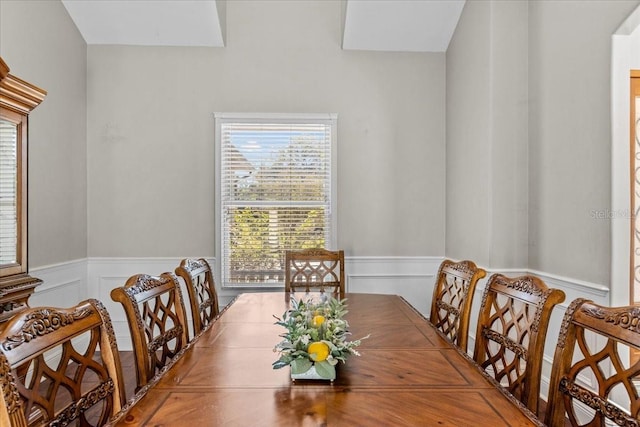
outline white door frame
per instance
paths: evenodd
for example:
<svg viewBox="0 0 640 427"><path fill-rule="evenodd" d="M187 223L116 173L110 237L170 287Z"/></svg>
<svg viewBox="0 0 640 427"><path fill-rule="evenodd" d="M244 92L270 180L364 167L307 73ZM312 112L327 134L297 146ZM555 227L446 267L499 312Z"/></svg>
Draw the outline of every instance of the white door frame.
<svg viewBox="0 0 640 427"><path fill-rule="evenodd" d="M612 135L611 144L612 187L611 244L611 265L610 304L614 306L630 304L629 298L630 292L630 230L633 210L630 205L630 179L629 175L630 159L629 98L630 69L640 69L640 6L638 6L612 36L611 91L611 131Z"/></svg>

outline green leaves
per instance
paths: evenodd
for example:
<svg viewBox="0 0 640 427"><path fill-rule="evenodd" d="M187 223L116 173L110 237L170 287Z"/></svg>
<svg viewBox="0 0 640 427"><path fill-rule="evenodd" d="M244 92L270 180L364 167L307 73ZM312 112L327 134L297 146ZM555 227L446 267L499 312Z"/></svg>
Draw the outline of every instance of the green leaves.
<svg viewBox="0 0 640 427"><path fill-rule="evenodd" d="M323 378L329 379L333 379L336 377L336 373L335 366L331 365L328 361L323 361L317 362L315 364L316 373Z"/></svg>
<svg viewBox="0 0 640 427"><path fill-rule="evenodd" d="M276 325L284 327L287 331L279 336L284 339L275 346L274 350L280 354L279 359L272 364L275 370L291 364L292 374L300 374L306 372L313 364L308 350L311 343L324 342L329 346L329 355L327 359L315 363L316 371L320 377L331 379L335 378L335 366L339 361L346 362L346 358L350 355L360 355L353 349L360 344L360 340L352 341L347 341L347 337L350 335L348 322L342 317L348 313L346 309L346 299L325 298L317 303L312 300L292 299L290 303L291 308L284 313L281 318L274 316ZM323 321L319 324L312 319L317 316L323 316Z"/></svg>
<svg viewBox="0 0 640 427"><path fill-rule="evenodd" d="M327 361L321 361L319 362L315 362L315 369L317 374L321 377L327 379L334 379L336 376L336 371L335 366ZM295 375L303 374L309 370L314 364L308 359L296 359L291 362L291 373Z"/></svg>
<svg viewBox="0 0 640 427"><path fill-rule="evenodd" d="M286 362L280 359L278 359L278 360L272 363L272 364L273 369L279 369L284 367L289 366L290 362Z"/></svg>
<svg viewBox="0 0 640 427"><path fill-rule="evenodd" d="M291 361L291 372L294 374L301 374L309 370L313 364L313 362L307 358L302 358L298 359L295 359Z"/></svg>

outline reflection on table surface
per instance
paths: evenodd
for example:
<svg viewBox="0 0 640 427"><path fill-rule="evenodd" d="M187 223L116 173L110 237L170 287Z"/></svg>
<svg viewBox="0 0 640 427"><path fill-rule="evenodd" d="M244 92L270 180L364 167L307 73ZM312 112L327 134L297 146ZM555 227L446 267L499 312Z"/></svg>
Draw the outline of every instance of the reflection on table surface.
<svg viewBox="0 0 640 427"><path fill-rule="evenodd" d="M353 340L369 334L359 347L360 357L351 356L345 364L339 364L336 381L291 381L289 368L274 370L271 364L278 358L273 349L285 329L273 324L287 309L289 296L282 293L248 293L241 295L223 311L219 319L193 342L171 368L149 387L136 396L135 401L119 415L117 425L271 425L275 426L326 425L422 425L476 426L481 419L483 425L517 426L540 425L533 415L515 400L508 397L487 378L470 359L441 336L425 318L400 297L392 295L346 294L349 313L345 317L349 322Z"/></svg>

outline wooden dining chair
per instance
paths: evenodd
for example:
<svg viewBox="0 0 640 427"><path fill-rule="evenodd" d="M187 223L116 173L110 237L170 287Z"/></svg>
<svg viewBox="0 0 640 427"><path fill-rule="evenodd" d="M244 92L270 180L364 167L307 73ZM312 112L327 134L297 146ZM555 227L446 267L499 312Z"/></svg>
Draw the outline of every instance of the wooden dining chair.
<svg viewBox="0 0 640 427"><path fill-rule="evenodd" d="M185 281L189 297L192 318L193 336L197 335L218 316L219 310L218 299L212 272L209 264L204 258L196 259L187 258L182 260L179 266L175 269L175 273Z"/></svg>
<svg viewBox="0 0 640 427"><path fill-rule="evenodd" d="M640 350L640 306L604 307L585 299L576 299L570 304L563 318L555 352L550 382L545 423L549 426L564 426L568 418L570 425L598 426L603 427L611 425L636 426L640 425L640 398L637 384L640 372L640 361L635 358L631 362L629 356L631 352Z"/></svg>
<svg viewBox="0 0 640 427"><path fill-rule="evenodd" d="M324 292L328 289L337 294L343 295L345 291L344 264L344 250L332 251L321 248L313 248L315 249L290 250L285 252L285 292L294 292L300 290L304 290L305 292L316 291Z"/></svg>
<svg viewBox="0 0 640 427"><path fill-rule="evenodd" d="M142 274L134 275L127 280L124 286L115 288L111 291L111 298L115 301L121 303L125 311L131 336L135 358L136 374L137 381L136 392L145 385L183 349L188 344L185 310L179 283L176 274L167 272L157 276Z"/></svg>
<svg viewBox="0 0 640 427"><path fill-rule="evenodd" d="M484 291L477 325L475 346L473 358L478 364L508 391L537 415L538 411L544 344L553 307L564 300L565 294L561 290L550 288L539 278L529 275L513 278L509 278L501 274L494 274L490 278Z"/></svg>
<svg viewBox="0 0 640 427"><path fill-rule="evenodd" d="M469 325L472 303L477 281L486 276L486 271L476 266L474 262L467 260L456 262L446 259L440 265L434 289L429 320L438 329L454 344L466 352L467 346Z"/></svg>
<svg viewBox="0 0 640 427"><path fill-rule="evenodd" d="M125 402L124 385L118 350L109 314L99 301L91 299L69 308L40 307L27 309L12 317L0 330L0 391L4 405L0 405L0 425L10 427L43 426L102 426L121 409Z"/></svg>

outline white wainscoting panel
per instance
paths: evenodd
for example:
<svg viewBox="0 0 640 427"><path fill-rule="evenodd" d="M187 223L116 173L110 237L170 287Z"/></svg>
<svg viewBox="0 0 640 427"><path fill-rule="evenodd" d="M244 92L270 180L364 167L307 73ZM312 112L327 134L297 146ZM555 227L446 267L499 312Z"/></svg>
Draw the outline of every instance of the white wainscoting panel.
<svg viewBox="0 0 640 427"><path fill-rule="evenodd" d="M81 259L62 263L34 268L29 270L30 275L44 281L41 285L36 288L34 293L29 300L29 305L33 307L38 306L69 307L78 303L90 297L87 287L87 263L86 259Z"/></svg>
<svg viewBox="0 0 640 427"><path fill-rule="evenodd" d="M345 259L346 281L347 292L399 294L424 314L428 316L435 275L442 259L438 257L352 257ZM180 262L180 258L88 258L87 294L102 301L111 315L120 350L131 350L131 344L127 321L122 307L110 299L110 291L115 287L122 286L127 279L134 274L142 273L157 275L165 271L173 271ZM221 307L227 304L239 293L252 290L232 289L218 289ZM183 297L188 305L186 289L183 289ZM215 266L215 259L207 258L211 265Z"/></svg>
<svg viewBox="0 0 640 427"><path fill-rule="evenodd" d="M86 259L81 259L62 263L38 267L29 270L30 275L43 281L43 283L36 288L34 293L29 299L29 305L32 307L45 306L67 308L77 304L82 301L91 297L88 292L87 287L87 263ZM61 356L61 352L52 352L47 354L47 363L54 367ZM88 344L88 337L84 334L80 339L76 339L78 348L85 348Z"/></svg>
<svg viewBox="0 0 640 427"><path fill-rule="evenodd" d="M30 306L50 306L69 307L87 298L96 298L103 302L111 316L120 350L131 350L131 344L126 317L120 304L113 302L110 297L111 289L123 285L130 276L141 273L158 275L166 271L174 271L182 258L90 258L30 269L30 274L43 280L30 300ZM399 294L428 318L435 278L443 257L346 257L345 262L347 292ZM468 352L473 353L477 317L485 284L492 273L501 273L511 277L527 274L537 275L550 286L563 290L566 295L565 302L556 307L552 316L546 342L542 375L542 396L547 397L553 355L562 318L569 303L576 298L586 298L603 305L609 305L609 289L604 286L533 270L519 269L489 269L486 277L479 282L475 292L470 323L470 332ZM228 304L242 289L218 289L221 307ZM191 325L186 290L183 286L183 297ZM210 264L215 266L215 258L207 257ZM591 380L585 377L584 382L587 387ZM277 292L282 290L272 289Z"/></svg>
<svg viewBox="0 0 640 427"><path fill-rule="evenodd" d="M396 294L403 297L427 318L429 314L431 302L436 277L439 266L444 258L438 257L352 257L345 260L346 282L346 292L363 293Z"/></svg>
<svg viewBox="0 0 640 427"><path fill-rule="evenodd" d="M175 268L179 265L182 258L88 258L88 292L93 297L101 300L110 313L118 344L119 350L132 350L132 345L126 316L121 304L111 300L110 293L112 289L123 285L128 278L136 274L147 274L156 276L166 272L174 272ZM191 335L191 314L189 309L188 294L182 279L179 279L181 284L183 298L187 315L188 327ZM212 259L206 258L211 265L215 265Z"/></svg>

